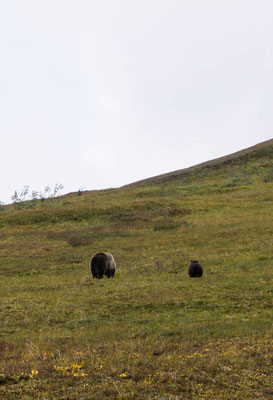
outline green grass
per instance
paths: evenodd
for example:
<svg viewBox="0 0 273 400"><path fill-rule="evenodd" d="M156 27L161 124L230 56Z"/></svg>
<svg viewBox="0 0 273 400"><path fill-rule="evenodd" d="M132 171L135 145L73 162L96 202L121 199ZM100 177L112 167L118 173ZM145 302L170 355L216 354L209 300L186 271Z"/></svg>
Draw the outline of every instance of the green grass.
<svg viewBox="0 0 273 400"><path fill-rule="evenodd" d="M243 158L191 171L186 178L172 177L164 182L153 182L117 189L70 194L50 201L36 201L2 207L0 215L0 398L7 399L228 399L268 399L273 396L272 377L273 368L272 269L272 239L273 183L268 179L271 169L272 145L257 154L244 154ZM115 257L118 268L114 279L92 280L88 265L90 257L97 251L110 251ZM191 259L198 259L205 268L202 279L190 279L187 274L187 265Z"/></svg>

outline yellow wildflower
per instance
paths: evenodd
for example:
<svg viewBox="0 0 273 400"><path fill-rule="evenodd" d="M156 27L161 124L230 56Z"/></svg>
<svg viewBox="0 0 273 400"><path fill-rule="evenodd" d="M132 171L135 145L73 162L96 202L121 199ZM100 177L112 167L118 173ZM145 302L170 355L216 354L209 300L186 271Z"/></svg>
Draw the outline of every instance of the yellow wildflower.
<svg viewBox="0 0 273 400"><path fill-rule="evenodd" d="M119 376L122 378L126 378L129 377L130 374L127 372L123 372L125 373L121 373Z"/></svg>
<svg viewBox="0 0 273 400"><path fill-rule="evenodd" d="M30 374L29 375L30 378L32 378L38 374L38 371L33 369L32 369Z"/></svg>

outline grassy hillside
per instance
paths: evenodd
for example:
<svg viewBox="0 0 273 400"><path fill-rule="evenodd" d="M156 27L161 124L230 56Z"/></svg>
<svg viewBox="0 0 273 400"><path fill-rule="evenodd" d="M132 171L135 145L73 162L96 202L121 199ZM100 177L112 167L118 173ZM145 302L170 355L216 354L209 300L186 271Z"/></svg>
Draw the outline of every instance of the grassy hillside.
<svg viewBox="0 0 273 400"><path fill-rule="evenodd" d="M273 141L269 141L254 151L250 150L209 165L198 166L185 173L174 173L118 189L70 194L56 199L37 200L0 207L0 398L7 399L232 399L268 399L273 397L272 376L273 369L272 282ZM115 257L118 268L115 279L92 280L88 264L91 255L99 251L110 251ZM187 265L191 259L199 259L204 268L202 279L190 279L187 274Z"/></svg>
<svg viewBox="0 0 273 400"><path fill-rule="evenodd" d="M194 173L202 171L202 173L207 172L208 169L217 169L231 164L242 165L242 167L249 158L258 158L261 156L263 159L267 153L269 158L272 154L273 139L271 139L266 141L262 142L243 150L215 159L201 163L191 167L159 175L154 177L148 178L126 185L126 187L140 186L157 183L162 182L160 183L166 182L179 177L184 178L189 176Z"/></svg>

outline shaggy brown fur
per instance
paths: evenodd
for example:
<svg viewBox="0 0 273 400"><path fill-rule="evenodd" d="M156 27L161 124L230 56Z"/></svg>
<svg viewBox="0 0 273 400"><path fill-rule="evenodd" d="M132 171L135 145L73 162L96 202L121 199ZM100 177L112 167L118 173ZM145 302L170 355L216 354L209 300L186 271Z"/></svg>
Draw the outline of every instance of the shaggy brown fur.
<svg viewBox="0 0 273 400"><path fill-rule="evenodd" d="M116 264L114 258L111 253L105 252L95 254L91 259L90 262L90 268L93 278L102 279L104 275L109 278L114 277L116 269Z"/></svg>
<svg viewBox="0 0 273 400"><path fill-rule="evenodd" d="M188 273L190 277L202 277L203 273L203 269L201 265L199 264L198 260L191 260L191 261L188 267Z"/></svg>

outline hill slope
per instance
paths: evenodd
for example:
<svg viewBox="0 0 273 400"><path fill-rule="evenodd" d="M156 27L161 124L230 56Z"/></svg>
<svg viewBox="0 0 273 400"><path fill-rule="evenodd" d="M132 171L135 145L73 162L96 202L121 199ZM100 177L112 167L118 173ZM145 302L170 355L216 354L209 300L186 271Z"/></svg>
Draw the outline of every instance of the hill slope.
<svg viewBox="0 0 273 400"><path fill-rule="evenodd" d="M272 140L253 151L202 167L194 167L185 174L171 174L170 179L160 179L117 189L85 192L80 196L74 193L51 200L27 202L1 207L0 219L0 398L93 399L237 399L267 399L272 397L272 304L273 282L272 278L273 254L272 233L273 195ZM92 280L88 265L90 257L97 251L110 251L116 259L118 270L114 279ZM204 268L204 276L200 279L189 279L186 268L190 260L199 259Z"/></svg>
<svg viewBox="0 0 273 400"><path fill-rule="evenodd" d="M138 186L168 181L174 179L178 177L183 177L189 175L193 172L207 169L212 168L220 168L225 165L232 163L240 164L244 164L247 159L252 158L263 157L266 153L273 158L273 139L268 140L258 144L226 156L215 159L202 163L196 165L188 168L182 169L167 173L137 181L125 186L125 187L129 187Z"/></svg>

